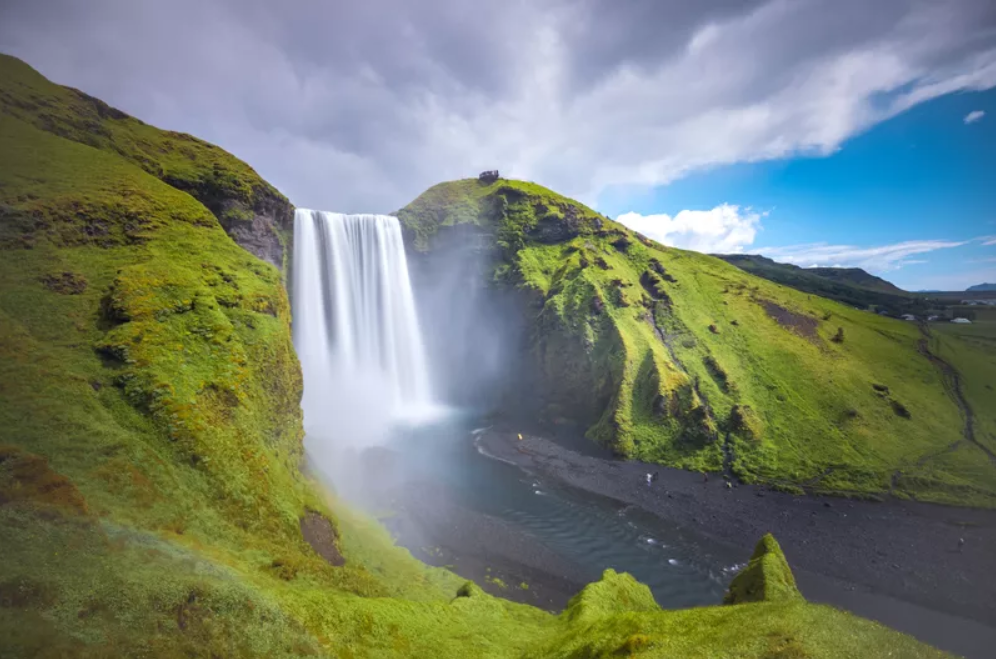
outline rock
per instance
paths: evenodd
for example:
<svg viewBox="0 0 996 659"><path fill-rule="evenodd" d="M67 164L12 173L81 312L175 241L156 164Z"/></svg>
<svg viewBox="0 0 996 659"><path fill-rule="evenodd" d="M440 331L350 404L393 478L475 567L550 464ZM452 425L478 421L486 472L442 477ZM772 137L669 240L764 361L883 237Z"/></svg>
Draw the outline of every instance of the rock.
<svg viewBox="0 0 996 659"><path fill-rule="evenodd" d="M334 566L341 566L345 564L345 560L338 548L338 534L333 524L322 514L309 509L300 521L300 527L303 538L325 561Z"/></svg>
<svg viewBox="0 0 996 659"><path fill-rule="evenodd" d="M86 291L88 284L87 280L83 275L67 271L59 273L50 273L41 277L40 280L48 289L54 292L65 295L77 295Z"/></svg>
<svg viewBox="0 0 996 659"><path fill-rule="evenodd" d="M280 237L281 230L289 236L293 227L293 206L285 199L276 195L272 196L257 192L258 196L253 209L243 209L243 213L233 212L236 202L227 202L225 211L216 214L223 228L236 243L257 257L272 264L283 271L284 265L285 249Z"/></svg>
<svg viewBox="0 0 996 659"><path fill-rule="evenodd" d="M527 232L529 238L545 244L554 244L568 241L581 234L581 223L575 215L565 213L564 217L560 217L550 214L539 219L534 227Z"/></svg>

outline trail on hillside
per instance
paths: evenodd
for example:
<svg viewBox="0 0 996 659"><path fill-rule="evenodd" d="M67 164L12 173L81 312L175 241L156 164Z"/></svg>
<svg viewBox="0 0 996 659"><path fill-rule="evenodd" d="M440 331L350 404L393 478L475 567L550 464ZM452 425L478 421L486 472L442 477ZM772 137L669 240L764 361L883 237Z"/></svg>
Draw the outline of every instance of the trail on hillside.
<svg viewBox="0 0 996 659"><path fill-rule="evenodd" d="M918 341L917 345L918 351L942 372L945 389L949 395L958 407L964 423L962 432L964 439L972 443L985 452L991 461L996 465L996 453L976 439L975 432L974 414L963 392L960 373L954 366L939 356L931 352L929 343L932 336L929 328L925 323L920 323L919 328L923 336ZM954 443L937 454L924 457L918 463L918 467L935 457L953 450L961 441Z"/></svg>

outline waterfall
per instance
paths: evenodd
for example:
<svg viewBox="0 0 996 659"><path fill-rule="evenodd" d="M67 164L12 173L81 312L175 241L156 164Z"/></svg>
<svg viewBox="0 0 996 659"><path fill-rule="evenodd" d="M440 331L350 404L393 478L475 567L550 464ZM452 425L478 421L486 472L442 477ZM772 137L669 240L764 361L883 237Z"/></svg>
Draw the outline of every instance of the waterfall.
<svg viewBox="0 0 996 659"><path fill-rule="evenodd" d="M426 359L398 219L383 215L353 215L298 209L295 215L292 292L294 342L302 365L305 390L303 404L308 435L345 435L344 441L367 443L387 421L419 415L432 407Z"/></svg>

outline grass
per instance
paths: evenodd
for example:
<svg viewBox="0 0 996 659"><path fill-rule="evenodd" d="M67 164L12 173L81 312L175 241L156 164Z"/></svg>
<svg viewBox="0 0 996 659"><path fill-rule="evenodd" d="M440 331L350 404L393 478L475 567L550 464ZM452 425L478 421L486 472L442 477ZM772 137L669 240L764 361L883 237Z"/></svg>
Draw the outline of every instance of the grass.
<svg viewBox="0 0 996 659"><path fill-rule="evenodd" d="M996 321L977 321L972 324L964 325L948 323L930 324L934 348L938 355L954 366L962 376L962 388L975 417L975 432L977 440L996 453L996 406L992 402L996 396Z"/></svg>
<svg viewBox="0 0 996 659"><path fill-rule="evenodd" d="M242 657L591 657L621 650L646 656L692 657L709 656L767 657L789 643L797 657L847 656L859 644L869 657L899 648L910 657L942 656L904 635L824 607L762 603L671 612L658 610L645 586L613 572L584 590L560 617L490 596L445 570L428 568L394 545L384 528L337 502L302 470L301 376L290 338L290 308L278 270L242 250L224 230L219 217L180 180L159 174L185 158L194 173L217 157L224 172L252 171L218 149L186 151L167 133L118 116L98 102L81 96L70 104L36 93L48 84L14 60L2 60L0 123L0 495L0 630L4 657L209 656ZM609 291L600 279L579 279L557 302L549 317L599 345L594 355L635 380L667 365L664 354L631 325L581 323L581 302ZM302 536L299 523L317 513L329 519L345 565L336 567L323 560ZM528 214L504 226L508 250L515 248ZM661 358L635 370L625 361L642 350ZM537 272L550 272L552 254L535 250ZM124 127L93 120L92 112L104 113ZM147 145L158 153L153 164L140 157ZM611 346L626 346L626 360Z"/></svg>
<svg viewBox="0 0 996 659"><path fill-rule="evenodd" d="M996 469L987 461L939 454L961 436L959 411L938 368L916 350L920 334L917 325L880 316L755 277L719 259L659 245L569 199L531 183L501 180L487 185L471 179L436 185L398 213L418 249L430 251L450 226L468 222L491 234L503 257L493 277L532 298L542 310L532 319L532 350L541 371L536 394L550 401L551 417L567 414L589 423L587 435L625 456L689 469L717 471L724 467L724 445L730 450L732 472L745 481L862 496L896 495L965 505L996 506ZM965 366L966 386L978 396L986 379L983 369ZM961 340L962 361L969 362L986 346Z"/></svg>
<svg viewBox="0 0 996 659"><path fill-rule="evenodd" d="M50 82L25 63L0 53L0 114L17 119L52 134L113 154L177 189L189 193L215 215L225 229L237 235L260 217L280 247L286 271L287 248L293 213L289 201L245 163L218 147L183 133L160 130L126 114L82 92Z"/></svg>

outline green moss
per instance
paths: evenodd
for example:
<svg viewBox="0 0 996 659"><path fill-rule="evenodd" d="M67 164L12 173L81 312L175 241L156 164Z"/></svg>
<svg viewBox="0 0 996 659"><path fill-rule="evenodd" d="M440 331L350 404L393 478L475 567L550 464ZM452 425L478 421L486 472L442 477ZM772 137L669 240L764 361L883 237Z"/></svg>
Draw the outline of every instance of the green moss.
<svg viewBox="0 0 996 659"><path fill-rule="evenodd" d="M752 602L782 602L802 599L791 570L779 545L771 534L766 534L758 543L747 565L734 577L724 598L724 604L742 604Z"/></svg>
<svg viewBox="0 0 996 659"><path fill-rule="evenodd" d="M618 613L656 611L660 610L647 586L638 582L628 573L618 573L611 569L606 569L599 581L589 584L570 600L562 615L567 622L589 622Z"/></svg>
<svg viewBox="0 0 996 659"><path fill-rule="evenodd" d="M265 200L286 201L284 197L265 181L249 166L218 147L186 134L159 130L77 90L53 84L26 64L12 57L0 54L0 70L5 81L0 88L0 112L67 139L113 153L127 160L153 176L193 195L221 219L252 220L251 210Z"/></svg>

